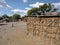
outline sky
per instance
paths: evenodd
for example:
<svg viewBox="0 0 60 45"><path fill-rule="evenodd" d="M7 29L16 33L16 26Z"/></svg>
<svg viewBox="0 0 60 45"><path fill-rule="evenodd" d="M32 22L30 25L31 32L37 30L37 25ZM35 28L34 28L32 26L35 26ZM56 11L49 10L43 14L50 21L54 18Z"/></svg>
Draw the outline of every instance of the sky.
<svg viewBox="0 0 60 45"><path fill-rule="evenodd" d="M55 7L59 9L60 12L60 0L0 0L0 16L4 15L2 14L8 14L6 15L12 16L13 14L17 14L16 13L21 15L22 16L26 15L28 10L32 9L30 8L38 7L44 4L45 3L50 3L55 6Z"/></svg>

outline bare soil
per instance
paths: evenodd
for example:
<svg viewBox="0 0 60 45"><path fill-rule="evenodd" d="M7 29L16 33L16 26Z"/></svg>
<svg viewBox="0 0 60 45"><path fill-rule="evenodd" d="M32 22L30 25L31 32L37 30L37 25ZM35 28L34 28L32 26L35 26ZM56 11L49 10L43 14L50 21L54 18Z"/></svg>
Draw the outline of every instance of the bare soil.
<svg viewBox="0 0 60 45"><path fill-rule="evenodd" d="M33 35L27 35L27 26L26 22L11 22L9 23L3 23L7 25L0 25L0 45L42 45L44 43L41 43L39 36L38 38L36 37L31 36ZM13 28L12 26L13 23Z"/></svg>

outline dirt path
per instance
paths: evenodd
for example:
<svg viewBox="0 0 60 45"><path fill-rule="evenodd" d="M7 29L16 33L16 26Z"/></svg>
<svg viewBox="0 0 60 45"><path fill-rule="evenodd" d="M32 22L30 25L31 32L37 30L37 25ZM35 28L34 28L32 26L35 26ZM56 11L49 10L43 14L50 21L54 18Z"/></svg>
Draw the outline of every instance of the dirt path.
<svg viewBox="0 0 60 45"><path fill-rule="evenodd" d="M15 22L11 22L11 23L8 23L8 25L0 26L0 45L40 45L40 41L38 37L38 40L37 37L29 36L26 35L26 33L27 27L25 22L17 22L19 23ZM12 23L13 23L14 27L12 27Z"/></svg>

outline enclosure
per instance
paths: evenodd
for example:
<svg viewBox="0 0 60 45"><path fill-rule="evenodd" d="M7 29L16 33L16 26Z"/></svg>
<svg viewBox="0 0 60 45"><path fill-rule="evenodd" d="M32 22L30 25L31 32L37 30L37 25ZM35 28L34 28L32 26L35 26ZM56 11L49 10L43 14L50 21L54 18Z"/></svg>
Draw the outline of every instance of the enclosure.
<svg viewBox="0 0 60 45"><path fill-rule="evenodd" d="M28 20L27 18L27 33L28 35L37 36L40 38L43 44L44 45L60 45L60 16L27 16Z"/></svg>

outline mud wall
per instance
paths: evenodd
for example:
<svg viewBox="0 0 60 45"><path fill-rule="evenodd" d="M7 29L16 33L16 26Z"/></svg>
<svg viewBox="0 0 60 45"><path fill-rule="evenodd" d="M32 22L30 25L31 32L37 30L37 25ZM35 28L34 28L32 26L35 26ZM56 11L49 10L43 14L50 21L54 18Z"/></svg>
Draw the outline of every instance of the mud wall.
<svg viewBox="0 0 60 45"><path fill-rule="evenodd" d="M43 45L46 45L44 44L49 45L60 45L60 17L58 16L38 16L40 17L34 16L28 16L27 23L27 33L28 35L39 36L43 43Z"/></svg>

